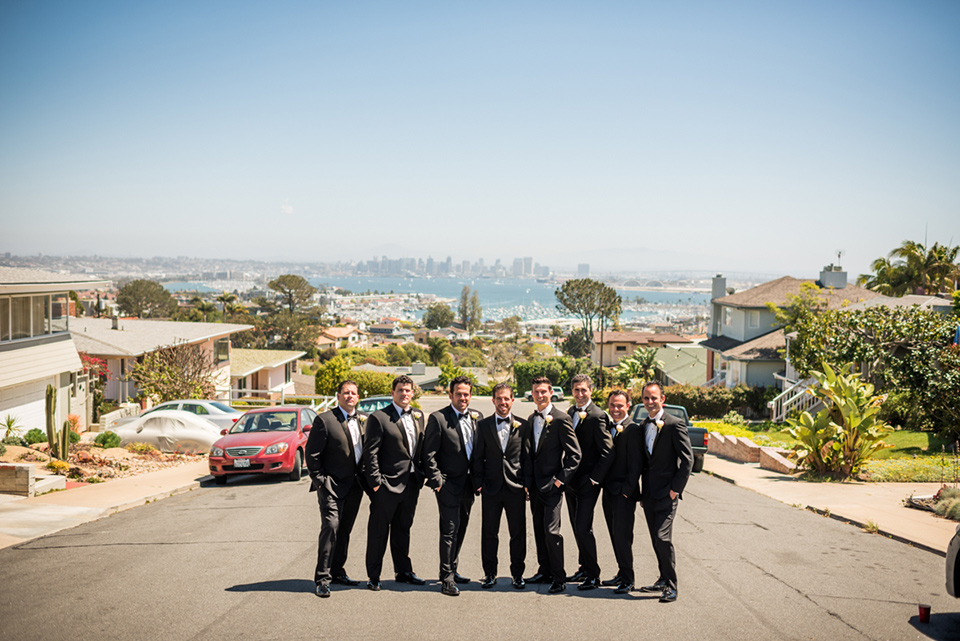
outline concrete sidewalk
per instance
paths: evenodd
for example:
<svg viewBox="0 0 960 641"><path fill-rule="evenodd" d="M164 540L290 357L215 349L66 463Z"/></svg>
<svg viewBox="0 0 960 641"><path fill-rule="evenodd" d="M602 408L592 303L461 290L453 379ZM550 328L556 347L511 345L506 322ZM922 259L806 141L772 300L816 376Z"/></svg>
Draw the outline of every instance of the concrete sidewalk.
<svg viewBox="0 0 960 641"><path fill-rule="evenodd" d="M53 492L31 498L21 498L0 494L0 549L68 528L123 510L199 487L201 481L208 477L208 464L205 460L149 473L66 490Z"/></svg>
<svg viewBox="0 0 960 641"><path fill-rule="evenodd" d="M861 482L821 483L800 481L790 476L759 468L759 464L734 462L712 455L707 455L704 472L788 504L808 509L861 526L871 523L877 525L880 534L944 555L948 545L958 526L957 522L941 518L929 512L903 506L903 500L911 495L921 496L935 494L941 486L937 483L865 483Z"/></svg>
<svg viewBox="0 0 960 641"><path fill-rule="evenodd" d="M943 555L957 527L957 522L942 519L931 513L903 506L903 499L912 495L933 495L940 487L935 483L811 483L759 468L758 464L741 464L707 454L704 472L785 503L809 509L860 525L875 523L880 533ZM47 494L29 499L0 496L0 549L75 526L125 509L196 488L207 478L207 463L202 461L151 473Z"/></svg>

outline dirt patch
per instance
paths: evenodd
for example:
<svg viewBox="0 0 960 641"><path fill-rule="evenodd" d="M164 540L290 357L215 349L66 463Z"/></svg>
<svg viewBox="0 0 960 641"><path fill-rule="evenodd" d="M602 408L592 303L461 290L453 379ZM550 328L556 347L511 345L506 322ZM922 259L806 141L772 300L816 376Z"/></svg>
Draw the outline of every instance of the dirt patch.
<svg viewBox="0 0 960 641"><path fill-rule="evenodd" d="M138 455L123 448L102 449L88 442L71 444L67 462L70 467L66 474L72 480L90 482L102 482L117 478L122 478L205 460L207 454L191 455L175 453L165 453L156 451ZM46 475L53 473L45 467L52 458L41 450L47 448L47 443L42 443L32 447L24 447L8 445L6 453L0 457L0 462L11 463L33 463L38 474Z"/></svg>

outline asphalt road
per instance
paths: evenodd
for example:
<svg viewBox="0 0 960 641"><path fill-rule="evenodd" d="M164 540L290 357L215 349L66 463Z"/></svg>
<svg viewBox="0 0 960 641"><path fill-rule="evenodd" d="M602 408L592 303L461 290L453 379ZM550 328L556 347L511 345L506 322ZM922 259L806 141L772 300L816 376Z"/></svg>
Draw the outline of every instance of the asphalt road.
<svg viewBox="0 0 960 641"><path fill-rule="evenodd" d="M960 639L960 602L944 593L943 558L775 501L705 475L694 475L681 505L674 537L678 546L679 602L660 605L652 595L615 596L610 589L549 595L543 585L515 592L504 579L490 592L472 582L457 599L441 595L436 580L438 565L437 505L427 489L423 491L414 528L412 556L415 572L434 582L422 588L393 583L388 552L382 593L336 586L332 598L321 600L312 594L319 512L306 480L296 483L250 476L231 480L226 487L210 486L0 551L0 639L162 639L169 641L184 639L587 639L609 638L744 639ZM478 505L461 556L461 571L476 580L480 577ZM635 558L639 582L655 580L656 565L639 518ZM352 577L364 580L365 501L346 568ZM616 572L612 551L598 514L597 529L604 579ZM574 569L577 550L567 523L563 521L567 567ZM933 614L930 625L917 622L917 603L931 603ZM507 575L505 523L501 541L501 576ZM528 573L536 568L532 535L528 534Z"/></svg>

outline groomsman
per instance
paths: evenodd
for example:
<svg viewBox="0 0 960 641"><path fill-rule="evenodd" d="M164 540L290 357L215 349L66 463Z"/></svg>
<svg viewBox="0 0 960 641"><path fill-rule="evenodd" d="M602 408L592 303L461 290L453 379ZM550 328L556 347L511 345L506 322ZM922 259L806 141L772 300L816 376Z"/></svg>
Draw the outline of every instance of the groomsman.
<svg viewBox="0 0 960 641"><path fill-rule="evenodd" d="M572 420L577 440L581 450L581 461L565 490L568 512L578 548L579 570L568 580L580 583L579 590L595 589L600 586L600 569L597 558L597 548L593 528L595 509L603 483L612 461L613 444L606 413L592 402L593 381L587 374L577 374L572 379L572 391L575 403L568 412Z"/></svg>
<svg viewBox="0 0 960 641"><path fill-rule="evenodd" d="M354 525L362 497L362 477L359 473L363 443L362 424L366 417L358 414L355 409L359 398L357 385L352 379L340 382L337 391L337 407L316 417L309 434L305 450L306 462L312 481L310 491L317 492L321 523L318 545L318 559L315 572L316 594L321 597L330 597L330 582L354 587L359 583L349 578L344 568L347 557L350 535Z"/></svg>
<svg viewBox="0 0 960 641"><path fill-rule="evenodd" d="M628 391L616 389L609 394L607 403L611 424L610 433L613 440L613 462L604 482L603 501L603 510L618 566L617 575L615 581L605 581L604 585L616 585L615 593L622 594L630 593L634 586L633 546L636 508L639 495L639 481L645 456L643 449L643 438L640 427L631 421L628 416L631 403Z"/></svg>
<svg viewBox="0 0 960 641"><path fill-rule="evenodd" d="M539 376L532 380L532 396L537 409L528 419L532 429L524 442L522 456L525 488L531 500L534 533L539 567L536 575L527 580L533 583L551 583L549 593L560 593L566 589L566 575L564 567L563 542L560 528L564 486L569 483L580 462L581 454L570 416L551 404L552 384L548 377Z"/></svg>
<svg viewBox="0 0 960 641"><path fill-rule="evenodd" d="M641 501L659 568L659 579L653 584L640 589L645 592L661 592L660 602L665 603L677 601L677 581L674 547L672 541L672 529L679 501L692 469L693 456L692 449L685 423L664 411L665 396L660 385L654 381L643 386L642 401L648 415L641 425L643 429L645 460L642 476Z"/></svg>
<svg viewBox="0 0 960 641"><path fill-rule="evenodd" d="M393 403L371 414L367 421L363 451L363 473L370 491L371 502L367 531L366 567L368 576L367 588L374 591L381 590L380 578L384 553L389 539L396 581L415 585L424 585L425 581L414 573L409 555L410 533L416 510L419 492L423 484L423 474L420 468L424 423L424 412L410 407L414 392L414 382L409 376L401 375L393 379L392 390Z"/></svg>
<svg viewBox="0 0 960 641"><path fill-rule="evenodd" d="M459 596L458 584L469 583L469 579L458 573L458 560L474 499L474 483L471 477L471 458L474 454L476 423L482 417L478 411L469 409L472 393L472 382L467 376L459 376L450 381L449 388L450 405L430 414L423 437L423 463L427 485L435 491L438 505L440 529L439 547L440 565L439 575L442 593L451 596Z"/></svg>
<svg viewBox="0 0 960 641"><path fill-rule="evenodd" d="M478 424L473 457L473 476L478 494L482 491L481 557L484 575L481 588L491 589L497 582L499 534L501 517L505 511L509 535L510 572L514 589L523 589L526 548L525 492L521 464L521 453L523 440L529 437L530 424L515 417L511 412L514 399L513 389L507 383L499 383L491 391L496 414L481 420Z"/></svg>

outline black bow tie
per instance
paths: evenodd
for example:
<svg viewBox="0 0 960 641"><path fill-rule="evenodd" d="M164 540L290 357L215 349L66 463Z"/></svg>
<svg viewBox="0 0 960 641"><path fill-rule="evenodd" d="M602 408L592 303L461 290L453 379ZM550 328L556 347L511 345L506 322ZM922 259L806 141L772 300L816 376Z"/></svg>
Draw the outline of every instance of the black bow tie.
<svg viewBox="0 0 960 641"><path fill-rule="evenodd" d="M346 416L346 420L354 419L358 416L355 413L354 414L350 414Z"/></svg>
<svg viewBox="0 0 960 641"><path fill-rule="evenodd" d="M408 408L409 409L402 410L401 412L401 416L411 415L412 414L412 410Z"/></svg>
<svg viewBox="0 0 960 641"><path fill-rule="evenodd" d="M511 421L510 417L499 417L498 415L497 420L498 425L501 423L510 423Z"/></svg>
<svg viewBox="0 0 960 641"><path fill-rule="evenodd" d="M543 413L539 411L536 411L532 414L537 417L544 418L544 414Z"/></svg>

